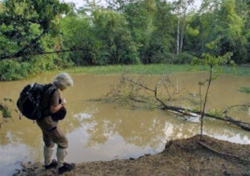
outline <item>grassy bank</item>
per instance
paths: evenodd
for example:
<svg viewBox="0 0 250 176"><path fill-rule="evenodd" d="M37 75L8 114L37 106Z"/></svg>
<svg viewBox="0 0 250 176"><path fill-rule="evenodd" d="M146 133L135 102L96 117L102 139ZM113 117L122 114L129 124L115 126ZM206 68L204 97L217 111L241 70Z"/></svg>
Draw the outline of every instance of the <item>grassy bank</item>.
<svg viewBox="0 0 250 176"><path fill-rule="evenodd" d="M169 74L179 72L201 71L206 71L209 69L205 66L198 66L184 65L162 64L152 64L150 65L120 65L98 66L94 66L74 67L69 69L63 70L59 70L66 72L76 74L80 73L91 74L119 74L129 72L127 73L138 74ZM222 66L224 67L216 68L216 69L218 73L235 74L241 76L245 76L250 75L250 68L248 67L235 67L237 68Z"/></svg>
<svg viewBox="0 0 250 176"><path fill-rule="evenodd" d="M44 71L41 73L54 73L67 72L71 74L121 74L125 73L136 74L149 74L153 75L170 74L180 72L189 72L208 71L208 67L199 65L200 66L194 66L187 64L182 64L177 65L171 64L155 64L145 65L139 64L141 65L118 65L96 66L90 66L72 67L65 69L54 70ZM234 74L240 76L250 76L250 67L237 66L236 68L224 66L216 68L216 73L230 74ZM7 79L0 80L1 81L8 81L24 79L33 77L38 75L38 73L33 73L35 74L30 74L25 76L15 77L16 76L5 74L9 76L5 78ZM13 71L14 75L19 75L19 73L14 73Z"/></svg>

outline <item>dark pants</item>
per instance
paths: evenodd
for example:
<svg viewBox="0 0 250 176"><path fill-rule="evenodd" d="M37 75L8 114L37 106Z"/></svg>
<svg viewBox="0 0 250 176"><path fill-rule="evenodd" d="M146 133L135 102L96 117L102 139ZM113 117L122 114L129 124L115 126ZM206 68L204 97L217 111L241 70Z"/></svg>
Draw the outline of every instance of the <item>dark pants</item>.
<svg viewBox="0 0 250 176"><path fill-rule="evenodd" d="M58 126L57 122L53 120L49 115L48 117L46 117L41 120L37 121L38 126L40 127L43 133L43 139L46 147L51 148L53 148L55 144L55 142L58 146L58 148L67 148L68 146L68 141L64 134L62 132L58 127Z"/></svg>

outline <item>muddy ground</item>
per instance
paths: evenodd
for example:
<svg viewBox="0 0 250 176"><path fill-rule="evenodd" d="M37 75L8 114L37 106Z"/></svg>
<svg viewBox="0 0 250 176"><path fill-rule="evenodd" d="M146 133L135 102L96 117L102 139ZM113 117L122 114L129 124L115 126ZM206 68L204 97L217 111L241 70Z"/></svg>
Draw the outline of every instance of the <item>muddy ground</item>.
<svg viewBox="0 0 250 176"><path fill-rule="evenodd" d="M74 171L63 174L63 175L74 176L129 176L162 176L160 175L172 176L245 176L250 175L250 145L246 145L236 144L218 140L204 135L203 140L200 140L200 136L195 136L191 138L167 142L164 151L155 155L147 155L137 158L133 158L121 160L117 160L102 162L104 161L94 162L87 162L76 165L76 169ZM58 175L56 169L46 170L42 169L42 163L23 163L23 169L14 175L33 176L51 176Z"/></svg>

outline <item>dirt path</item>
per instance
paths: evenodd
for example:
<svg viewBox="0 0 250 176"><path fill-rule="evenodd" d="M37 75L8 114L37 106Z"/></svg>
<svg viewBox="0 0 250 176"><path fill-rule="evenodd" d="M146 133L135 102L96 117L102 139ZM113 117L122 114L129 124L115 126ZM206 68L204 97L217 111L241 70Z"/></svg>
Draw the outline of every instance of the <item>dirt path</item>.
<svg viewBox="0 0 250 176"><path fill-rule="evenodd" d="M159 176L163 175L170 176L220 176L250 176L250 145L235 144L214 139L207 136L203 137L202 146L199 142L199 136L195 136L189 139L177 140L167 143L164 151L155 155L142 156L138 158L125 160L116 160L105 162L89 162L78 164L75 170L63 175L74 176L84 176L82 175L91 176ZM32 176L48 176L57 175L57 171L53 170L45 171L42 167L42 163L23 163L24 169L15 175Z"/></svg>

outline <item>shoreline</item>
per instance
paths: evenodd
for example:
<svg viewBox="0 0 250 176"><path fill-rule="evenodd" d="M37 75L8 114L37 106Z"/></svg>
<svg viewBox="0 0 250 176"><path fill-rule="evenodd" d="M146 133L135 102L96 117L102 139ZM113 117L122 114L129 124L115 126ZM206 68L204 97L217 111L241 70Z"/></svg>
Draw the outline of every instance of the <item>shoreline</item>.
<svg viewBox="0 0 250 176"><path fill-rule="evenodd" d="M62 175L72 176L85 175L94 176L98 175L121 176L127 175L131 176L136 175L140 176L143 175L153 176L164 175L172 176L202 175L206 176L217 175L250 175L250 145L238 144L223 141L206 136L205 135L201 141L199 135L186 139L182 139L170 141L165 145L165 149L161 152L154 155L145 155L138 158L122 159L117 159L110 161L87 162L76 164L75 170L71 172L67 172ZM22 163L22 169L17 172L20 172L13 175L18 176L29 176L33 175L40 176L47 176L58 175L57 169L45 170L41 162L33 163L29 162L27 163Z"/></svg>

